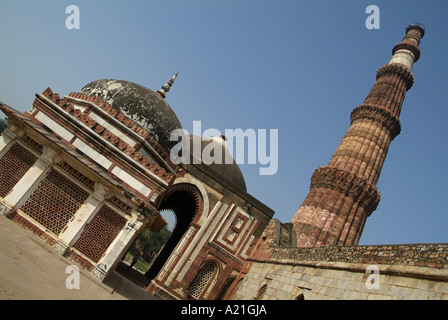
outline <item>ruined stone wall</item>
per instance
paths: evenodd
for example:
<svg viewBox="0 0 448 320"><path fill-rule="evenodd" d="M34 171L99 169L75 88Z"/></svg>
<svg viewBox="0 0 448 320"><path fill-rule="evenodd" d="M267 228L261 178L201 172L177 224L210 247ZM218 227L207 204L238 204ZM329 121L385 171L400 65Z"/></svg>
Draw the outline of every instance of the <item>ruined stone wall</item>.
<svg viewBox="0 0 448 320"><path fill-rule="evenodd" d="M240 299L282 300L305 299L338 299L342 300L367 299L448 299L448 244L416 244L411 245L350 246L311 248L280 248L272 247L265 249L264 254L257 254L249 260L250 265L247 273L237 288L233 298Z"/></svg>
<svg viewBox="0 0 448 320"><path fill-rule="evenodd" d="M264 238L264 242L270 246L287 248L290 247L296 247L297 240L296 233L293 229L292 223L282 223L277 219L270 220L263 233L262 237Z"/></svg>

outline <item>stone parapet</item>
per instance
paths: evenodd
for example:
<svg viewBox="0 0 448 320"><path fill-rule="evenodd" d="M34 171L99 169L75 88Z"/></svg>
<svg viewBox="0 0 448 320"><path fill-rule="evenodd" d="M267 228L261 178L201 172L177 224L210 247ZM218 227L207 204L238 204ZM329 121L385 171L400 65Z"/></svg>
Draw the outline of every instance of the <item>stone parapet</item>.
<svg viewBox="0 0 448 320"><path fill-rule="evenodd" d="M248 260L250 267L240 285L234 293L233 298L242 300L258 298L262 300L377 300L381 299L392 300L448 300L448 244L404 244L397 245L343 246L334 246L315 248L286 248L272 247L260 250Z"/></svg>
<svg viewBox="0 0 448 320"><path fill-rule="evenodd" d="M407 266L413 266L442 269L448 269L448 244L403 244L401 245L380 245L358 246L337 246L306 248L285 248L271 247L266 249L269 256L268 262L289 263L299 263L300 261L339 262L369 264L380 264ZM257 256L251 259L257 260Z"/></svg>

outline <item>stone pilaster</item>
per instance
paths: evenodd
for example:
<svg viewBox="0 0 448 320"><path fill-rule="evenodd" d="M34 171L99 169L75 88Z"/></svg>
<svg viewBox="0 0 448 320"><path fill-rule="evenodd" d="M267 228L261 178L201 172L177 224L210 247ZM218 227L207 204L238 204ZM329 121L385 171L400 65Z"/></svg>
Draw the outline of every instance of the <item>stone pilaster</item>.
<svg viewBox="0 0 448 320"><path fill-rule="evenodd" d="M9 149L8 147L10 146L12 141L16 138L19 138L25 135L24 131L19 129L17 125L8 123L8 127L4 130L0 136L0 157Z"/></svg>
<svg viewBox="0 0 448 320"><path fill-rule="evenodd" d="M113 269L119 261L124 251L128 249L128 245L132 242L133 237L137 234L142 225L142 222L135 220L130 220L126 225L122 231L112 244L105 255L92 272L93 275L100 280L103 281L107 275L109 271Z"/></svg>

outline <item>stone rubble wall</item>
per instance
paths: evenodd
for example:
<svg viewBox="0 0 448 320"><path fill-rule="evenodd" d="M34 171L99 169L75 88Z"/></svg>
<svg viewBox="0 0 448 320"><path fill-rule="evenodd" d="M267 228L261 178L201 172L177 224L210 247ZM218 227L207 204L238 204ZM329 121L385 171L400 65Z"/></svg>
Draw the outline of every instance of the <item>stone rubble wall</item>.
<svg viewBox="0 0 448 320"><path fill-rule="evenodd" d="M263 285L267 286L266 291L260 299L265 300L292 300L296 299L323 300L329 299L344 300L384 299L397 300L448 300L448 244L413 244L409 245L393 245L334 247L306 248L285 248L271 247L266 249L268 255L260 255L252 257L249 261L250 268L242 281L237 288L233 299L255 299ZM379 286L372 286L375 282Z"/></svg>
<svg viewBox="0 0 448 320"><path fill-rule="evenodd" d="M340 246L309 248L278 248L272 247L268 249L271 259L282 261L288 260L301 261L305 260L312 261L334 261L356 263L381 264L402 265L417 266L433 268L448 268L448 244L409 244L405 245L380 245L358 246Z"/></svg>

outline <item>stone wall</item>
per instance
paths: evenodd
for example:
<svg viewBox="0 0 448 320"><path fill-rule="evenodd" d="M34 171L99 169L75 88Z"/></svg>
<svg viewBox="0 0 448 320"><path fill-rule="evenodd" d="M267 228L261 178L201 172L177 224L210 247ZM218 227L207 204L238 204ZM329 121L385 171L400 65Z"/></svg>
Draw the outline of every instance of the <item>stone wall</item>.
<svg viewBox="0 0 448 320"><path fill-rule="evenodd" d="M326 261L358 263L400 265L417 266L442 269L448 267L448 244L408 244L406 245L381 245L359 246L341 246L310 248L280 248L272 247L268 249L271 261Z"/></svg>
<svg viewBox="0 0 448 320"><path fill-rule="evenodd" d="M298 248L285 248L271 247L257 252L249 261L249 269L245 276L236 289L233 299L291 300L296 299L337 299L341 300L364 299L422 299L426 300L439 299L448 299L448 244L417 244L409 245L354 246L346 247ZM265 294L259 295L260 290Z"/></svg>
<svg viewBox="0 0 448 320"><path fill-rule="evenodd" d="M297 239L296 233L293 229L293 223L282 223L277 219L273 219L269 221L269 222L263 233L263 237L265 242L270 246L286 248L292 247L296 247Z"/></svg>

